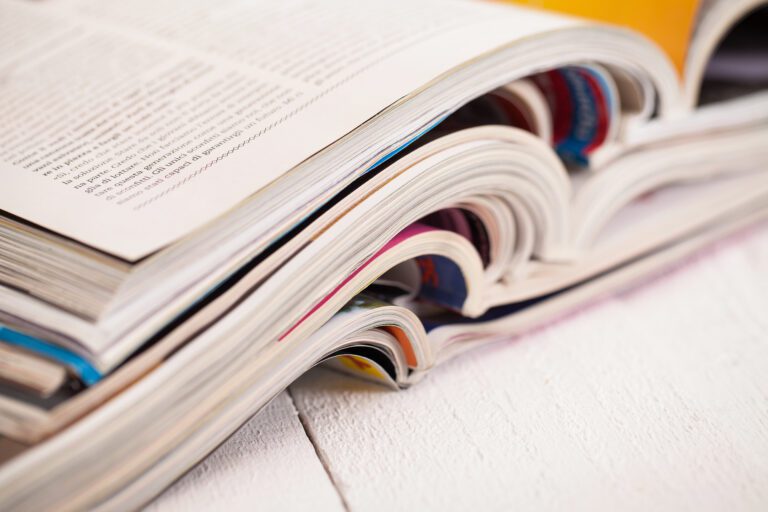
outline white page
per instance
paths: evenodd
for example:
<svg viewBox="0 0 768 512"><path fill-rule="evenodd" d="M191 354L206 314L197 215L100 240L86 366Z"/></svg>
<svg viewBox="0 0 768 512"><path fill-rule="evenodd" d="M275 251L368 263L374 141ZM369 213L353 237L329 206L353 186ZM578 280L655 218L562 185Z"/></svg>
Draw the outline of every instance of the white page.
<svg viewBox="0 0 768 512"><path fill-rule="evenodd" d="M511 41L574 24L573 20L512 7L439 0L383 2L336 1L218 2L159 0L20 3L4 0L0 4L0 117L4 129L0 136L0 208L39 225L131 261L160 248L233 207L390 104L465 61Z"/></svg>

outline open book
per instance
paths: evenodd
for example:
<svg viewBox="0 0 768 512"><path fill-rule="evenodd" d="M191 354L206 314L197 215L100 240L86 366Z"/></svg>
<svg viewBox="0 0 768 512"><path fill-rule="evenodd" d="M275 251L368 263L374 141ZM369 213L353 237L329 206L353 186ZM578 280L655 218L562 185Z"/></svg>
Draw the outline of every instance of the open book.
<svg viewBox="0 0 768 512"><path fill-rule="evenodd" d="M695 1L680 28L687 50L680 60L638 31L517 5L439 0L380 2L328 1L245 2L73 0L1 0L0 5L0 209L0 428L8 459L0 468L0 506L7 508L135 507L163 489L299 375L320 362L396 387L408 387L439 362L477 344L516 334L638 279L715 239L768 215L768 1Z"/></svg>

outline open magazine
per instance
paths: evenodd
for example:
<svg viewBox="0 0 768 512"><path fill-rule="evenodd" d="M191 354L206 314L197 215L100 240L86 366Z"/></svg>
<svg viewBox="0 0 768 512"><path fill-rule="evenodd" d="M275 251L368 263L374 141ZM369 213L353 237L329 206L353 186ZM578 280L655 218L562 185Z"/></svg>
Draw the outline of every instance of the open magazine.
<svg viewBox="0 0 768 512"><path fill-rule="evenodd" d="M710 242L768 216L768 1L694 1L678 26L667 27L686 47L682 57L665 45L671 38L519 5L439 0L380 2L329 1L239 2L75 0L1 0L0 7L0 175L0 428L5 462L0 467L0 507L8 508L135 508L162 490L307 369L321 363L395 387L411 386L436 364L482 342L509 337L634 281Z"/></svg>

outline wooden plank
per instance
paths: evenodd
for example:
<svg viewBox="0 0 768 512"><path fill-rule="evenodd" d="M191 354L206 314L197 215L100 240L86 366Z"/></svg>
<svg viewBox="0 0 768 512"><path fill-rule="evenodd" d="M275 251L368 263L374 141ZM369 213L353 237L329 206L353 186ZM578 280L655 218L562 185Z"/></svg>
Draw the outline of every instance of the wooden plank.
<svg viewBox="0 0 768 512"><path fill-rule="evenodd" d="M695 259L640 288L602 302L525 337L477 350L436 369L425 381L405 392L391 392L320 369L306 376L290 388L296 404L306 418L305 424L350 510L465 510L469 509L562 510L614 509L629 510L768 510L768 232L765 228Z"/></svg>
<svg viewBox="0 0 768 512"><path fill-rule="evenodd" d="M317 509L333 511L344 510L340 497L316 455L315 450L306 435L289 395L283 392L258 415L253 418L213 453L148 506L147 510L165 511L214 510L298 510Z"/></svg>

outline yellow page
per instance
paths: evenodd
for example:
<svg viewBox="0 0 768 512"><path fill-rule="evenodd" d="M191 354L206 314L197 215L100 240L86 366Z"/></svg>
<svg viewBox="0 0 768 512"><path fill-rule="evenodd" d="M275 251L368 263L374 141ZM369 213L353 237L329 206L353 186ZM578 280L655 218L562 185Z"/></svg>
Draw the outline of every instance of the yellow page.
<svg viewBox="0 0 768 512"><path fill-rule="evenodd" d="M644 34L662 47L682 75L688 46L693 27L699 0L625 0L621 2L610 2L603 0L510 0L517 3L549 9L628 27Z"/></svg>

